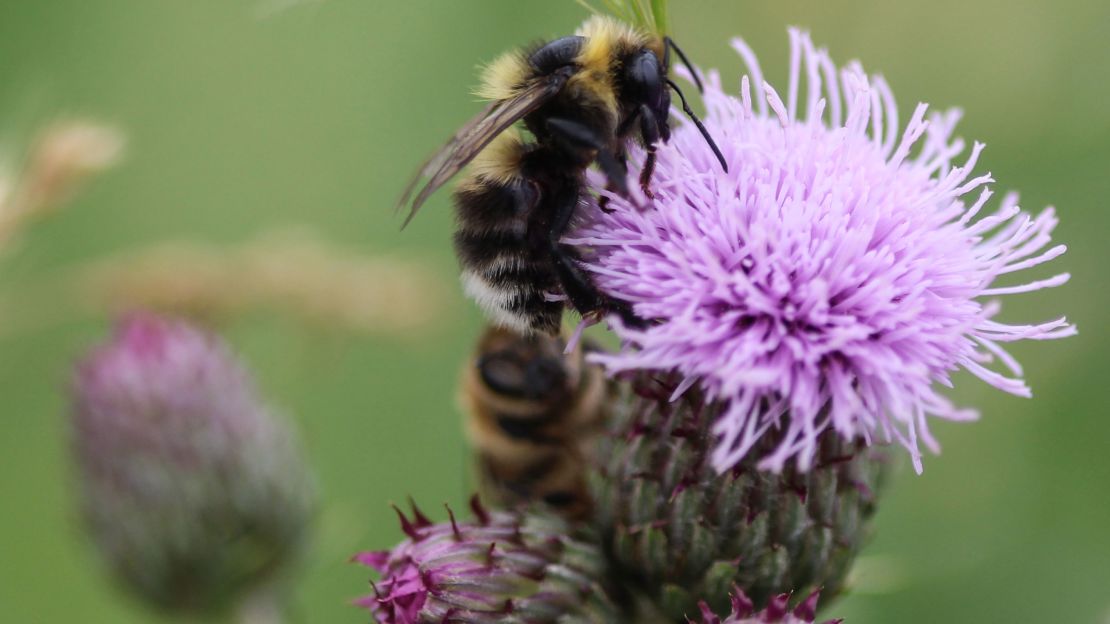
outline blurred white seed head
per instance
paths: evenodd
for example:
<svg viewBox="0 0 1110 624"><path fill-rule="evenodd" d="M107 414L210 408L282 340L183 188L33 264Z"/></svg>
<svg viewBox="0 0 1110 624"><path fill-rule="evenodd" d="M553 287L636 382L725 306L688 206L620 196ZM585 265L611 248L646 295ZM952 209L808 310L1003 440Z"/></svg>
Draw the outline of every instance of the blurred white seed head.
<svg viewBox="0 0 1110 624"><path fill-rule="evenodd" d="M220 320L261 309L280 311L312 326L364 333L390 335L427 329L443 318L443 297L449 288L418 263L384 256L368 255L327 242L312 231L300 228L266 232L241 245L219 246L193 242L167 242L133 249L80 268L74 279L81 301L98 310L151 309L208 320Z"/></svg>
<svg viewBox="0 0 1110 624"><path fill-rule="evenodd" d="M124 153L125 137L117 129L94 122L82 120L57 121L46 127L28 149L24 162L13 172L0 171L0 247L15 235L26 223L49 213L71 200L89 178L115 165Z"/></svg>

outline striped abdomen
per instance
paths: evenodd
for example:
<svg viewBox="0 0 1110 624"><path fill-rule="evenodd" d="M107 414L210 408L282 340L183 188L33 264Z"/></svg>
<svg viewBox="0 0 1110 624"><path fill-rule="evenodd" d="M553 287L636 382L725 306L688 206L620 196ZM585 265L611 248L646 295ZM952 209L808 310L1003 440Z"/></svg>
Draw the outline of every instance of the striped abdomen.
<svg viewBox="0 0 1110 624"><path fill-rule="evenodd" d="M608 385L600 368L586 363L582 348L564 355L565 344L561 339L541 334L523 336L508 330L491 328L481 337L474 359L464 368L460 396L462 405L467 414L467 432L476 456L481 490L484 496L500 505L514 506L541 502L569 517L581 517L588 513L590 505L585 478L586 459L584 449L605 421Z"/></svg>
<svg viewBox="0 0 1110 624"><path fill-rule="evenodd" d="M560 326L563 302L548 301L545 294L560 292L557 276L553 271L550 249L545 237L548 230L540 221L544 216L537 206L541 200L541 191L538 185L523 175L520 164L528 149L514 133L504 133L476 160L469 175L454 193L458 224L454 238L455 248L461 267L461 277L465 292L474 299L494 324L523 333L541 332L556 335Z"/></svg>

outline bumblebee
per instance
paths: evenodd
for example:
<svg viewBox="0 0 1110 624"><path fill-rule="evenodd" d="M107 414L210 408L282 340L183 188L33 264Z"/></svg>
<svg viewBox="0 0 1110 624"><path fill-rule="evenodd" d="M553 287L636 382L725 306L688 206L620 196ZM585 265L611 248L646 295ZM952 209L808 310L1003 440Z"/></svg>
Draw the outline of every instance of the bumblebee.
<svg viewBox="0 0 1110 624"><path fill-rule="evenodd" d="M453 195L458 225L454 240L465 290L496 324L523 333L558 334L565 298L582 316L612 312L620 314L627 323L640 324L627 303L602 296L579 266L573 251L561 243L580 203L587 199L585 171L595 163L606 177L609 189L623 196L628 194L625 152L631 141L639 141L647 152L638 181L649 196L656 145L669 139L670 89L679 94L684 111L693 119L727 171L724 158L668 73L672 50L689 66L685 56L662 31L664 1L654 0L649 11L642 0L609 0L614 9L624 8L637 25L601 13L588 19L575 35L556 39L524 51L510 51L487 67L478 94L491 103L462 128L422 168L403 193L400 206L411 205L406 225L430 196L469 163L472 167ZM512 127L520 121L530 138ZM421 180L425 185L412 197Z"/></svg>
<svg viewBox="0 0 1110 624"><path fill-rule="evenodd" d="M609 384L599 367L585 363L586 346L564 355L565 341L543 334L520 334L503 328L489 327L480 338L475 354L462 371L459 399L466 417L467 434L476 455L478 478L483 497L507 507L539 502L574 520L586 516L591 508L585 477L585 446L604 424Z"/></svg>

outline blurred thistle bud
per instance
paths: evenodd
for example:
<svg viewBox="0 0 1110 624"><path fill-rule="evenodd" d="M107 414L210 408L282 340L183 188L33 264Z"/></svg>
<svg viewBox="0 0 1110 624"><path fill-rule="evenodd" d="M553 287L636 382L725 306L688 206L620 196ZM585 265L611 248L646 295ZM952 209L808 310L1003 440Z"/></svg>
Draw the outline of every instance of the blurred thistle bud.
<svg viewBox="0 0 1110 624"><path fill-rule="evenodd" d="M819 591L815 591L793 609L789 608L790 594L780 594L774 597L763 611L756 612L753 603L740 588L734 588L731 598L731 608L729 616L723 620L714 613L704 601L699 604L702 619L700 624L811 624L815 621ZM840 619L824 621L824 624L840 624ZM687 620L692 624L694 620Z"/></svg>
<svg viewBox="0 0 1110 624"><path fill-rule="evenodd" d="M110 341L96 349L77 365L72 390L72 428L83 514L89 533L112 570L126 585L152 605L168 611L209 616L240 605L252 594L281 580L280 572L302 551L313 506L312 482L289 429L263 404L246 369L219 338L180 322L138 313L121 321Z"/></svg>
<svg viewBox="0 0 1110 624"><path fill-rule="evenodd" d="M850 566L867 537L886 463L879 450L844 441L832 431L821 437L809 471L790 466L778 473L757 469L758 452L721 474L712 466L712 423L721 407L704 401L696 389L671 402L676 385L645 374L624 383L624 393L614 404L615 420L611 434L600 440L594 454L601 469L591 476L597 524L617 575L647 594L672 621L694 612L700 599L719 613L728 607L730 590L738 587L761 608L777 594L823 587L830 598L839 591ZM771 435L763 444L770 447L779 442Z"/></svg>
<svg viewBox="0 0 1110 624"><path fill-rule="evenodd" d="M550 515L485 510L475 496L471 502L475 520L461 523L448 508L451 521L434 525L414 506L411 520L398 510L402 527L408 538L390 551L358 553L353 559L381 573L381 579L373 585L375 593L359 600L381 624L416 624L445 622L534 624L575 622L605 624L620 621L619 612L602 585L606 562L597 547L572 537L567 523Z"/></svg>

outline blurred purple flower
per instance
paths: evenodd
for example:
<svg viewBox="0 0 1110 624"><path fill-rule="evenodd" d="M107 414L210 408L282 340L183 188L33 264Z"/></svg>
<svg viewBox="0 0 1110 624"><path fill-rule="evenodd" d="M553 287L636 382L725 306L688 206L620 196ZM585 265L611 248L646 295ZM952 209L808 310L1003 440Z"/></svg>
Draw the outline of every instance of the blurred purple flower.
<svg viewBox="0 0 1110 624"><path fill-rule="evenodd" d="M706 125L729 161L726 175L693 125L683 125L659 152L651 199L611 197L610 212L592 209L566 243L580 246L588 269L603 292L632 303L638 316L655 321L644 330L613 323L625 346L620 353L596 356L612 373L633 370L678 371L685 379L679 393L695 383L726 407L713 428L718 440L712 462L721 471L733 466L765 435L778 443L760 462L761 469L780 470L793 458L801 470L809 469L821 434L830 428L849 439L896 441L908 449L916 469L921 471L920 443L937 452L927 419L971 420L977 413L954 407L933 385L950 385L950 374L962 367L999 390L1029 397L1019 364L999 345L1024 339L1043 340L1073 335L1076 329L1062 318L1039 325L1010 325L993 320L1001 304L985 298L1033 291L1065 283L1068 274L1014 285L995 286L996 279L1049 261L1066 251L1063 245L1049 246L1057 218L1050 208L1033 217L1019 209L1016 195L1006 196L996 211L979 217L991 197L989 174L972 176L983 146L976 142L963 165L952 164L965 145L952 135L959 113L926 115L926 105L919 105L901 132L892 91L881 77L868 77L856 62L839 71L805 34L791 30L791 68L785 102L764 79L753 53L740 39L732 43L749 67L738 98L724 92L718 72L708 74ZM998 359L1010 377L987 366Z"/></svg>
<svg viewBox="0 0 1110 624"><path fill-rule="evenodd" d="M274 580L300 551L313 505L311 480L290 431L261 400L247 370L219 338L182 322L136 313L120 322L113 337L78 363L72 390L72 425L84 519L94 541L117 576L152 605L171 611L208 615L223 612L243 600L249 591Z"/></svg>

